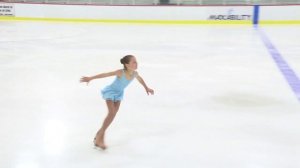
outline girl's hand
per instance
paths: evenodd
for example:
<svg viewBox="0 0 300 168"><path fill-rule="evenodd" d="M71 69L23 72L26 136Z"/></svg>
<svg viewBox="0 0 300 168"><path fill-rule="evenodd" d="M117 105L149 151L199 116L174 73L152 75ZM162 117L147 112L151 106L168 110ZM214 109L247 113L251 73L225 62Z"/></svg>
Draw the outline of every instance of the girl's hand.
<svg viewBox="0 0 300 168"><path fill-rule="evenodd" d="M80 82L87 82L87 86L89 83L92 79L93 78L88 77L82 77L80 80Z"/></svg>
<svg viewBox="0 0 300 168"><path fill-rule="evenodd" d="M151 95L154 95L154 90L149 88L146 88L146 91L149 96L149 92Z"/></svg>

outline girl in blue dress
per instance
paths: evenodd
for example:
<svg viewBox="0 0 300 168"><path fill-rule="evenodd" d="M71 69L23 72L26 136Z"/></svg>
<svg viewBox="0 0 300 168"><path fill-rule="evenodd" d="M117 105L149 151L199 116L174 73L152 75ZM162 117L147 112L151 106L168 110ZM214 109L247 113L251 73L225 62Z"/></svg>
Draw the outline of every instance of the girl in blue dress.
<svg viewBox="0 0 300 168"><path fill-rule="evenodd" d="M153 95L154 91L148 87L140 75L136 71L138 65L136 59L133 55L125 55L120 61L123 65L125 69L122 69L110 72L104 73L89 77L82 77L80 82L86 82L87 84L91 81L95 79L113 76L116 76L115 80L109 85L104 88L101 92L102 96L106 103L108 109L108 113L106 117L103 122L102 127L98 131L94 140L94 145L103 149L107 149L104 141L105 132L109 125L110 125L119 109L124 94L124 90L132 81L135 78L142 84L145 89L146 93Z"/></svg>

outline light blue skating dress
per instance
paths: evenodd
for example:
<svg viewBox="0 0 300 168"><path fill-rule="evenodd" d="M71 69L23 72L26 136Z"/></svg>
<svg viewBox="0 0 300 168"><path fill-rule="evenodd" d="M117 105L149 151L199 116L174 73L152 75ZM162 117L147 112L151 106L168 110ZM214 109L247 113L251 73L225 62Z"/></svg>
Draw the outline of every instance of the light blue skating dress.
<svg viewBox="0 0 300 168"><path fill-rule="evenodd" d="M126 79L125 72L126 71L122 70L122 76L120 77L117 76L113 82L113 83L107 86L103 89L101 91L103 99L107 100L111 100L115 102L117 101L121 101L123 99L124 91L124 90L129 84L135 78L137 73L135 71L133 75L133 76L130 80Z"/></svg>

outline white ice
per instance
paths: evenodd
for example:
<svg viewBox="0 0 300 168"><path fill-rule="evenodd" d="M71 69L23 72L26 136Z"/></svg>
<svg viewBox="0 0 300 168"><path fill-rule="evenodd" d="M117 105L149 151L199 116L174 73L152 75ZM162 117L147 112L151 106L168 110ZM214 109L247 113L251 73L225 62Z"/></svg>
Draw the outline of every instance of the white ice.
<svg viewBox="0 0 300 168"><path fill-rule="evenodd" d="M300 168L300 103L273 61L255 29L250 26L180 25L145 25L40 22L23 22L1 21L0 26L0 148L0 168L181 168ZM135 80L126 90L124 100L114 121L107 131L106 140L109 149L103 151L94 149L92 141L107 112L106 105L100 94L100 90L112 81L113 77L93 81L87 86L79 82L80 76L87 76L122 68L119 59L126 54L134 54L139 62L138 72L155 92L155 96L148 96L141 85ZM270 39L296 73L300 75L300 26L268 26L263 28Z"/></svg>

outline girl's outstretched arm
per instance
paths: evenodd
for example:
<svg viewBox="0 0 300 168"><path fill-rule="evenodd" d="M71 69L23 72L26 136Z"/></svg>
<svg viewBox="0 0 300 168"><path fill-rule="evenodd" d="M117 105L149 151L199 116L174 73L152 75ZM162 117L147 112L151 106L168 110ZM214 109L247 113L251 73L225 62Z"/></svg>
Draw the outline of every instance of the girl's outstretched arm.
<svg viewBox="0 0 300 168"><path fill-rule="evenodd" d="M118 75L116 76L120 76L120 75L122 72L122 70L118 70L114 71L105 73L103 73L93 76L88 77L84 76L80 79L80 82L87 82L87 86L88 85L90 81L95 79L108 77Z"/></svg>
<svg viewBox="0 0 300 168"><path fill-rule="evenodd" d="M136 78L139 82L140 83L141 83L143 87L144 87L148 95L149 95L149 93L153 95L154 94L154 90L150 88L148 88L148 87L141 76L137 74Z"/></svg>

